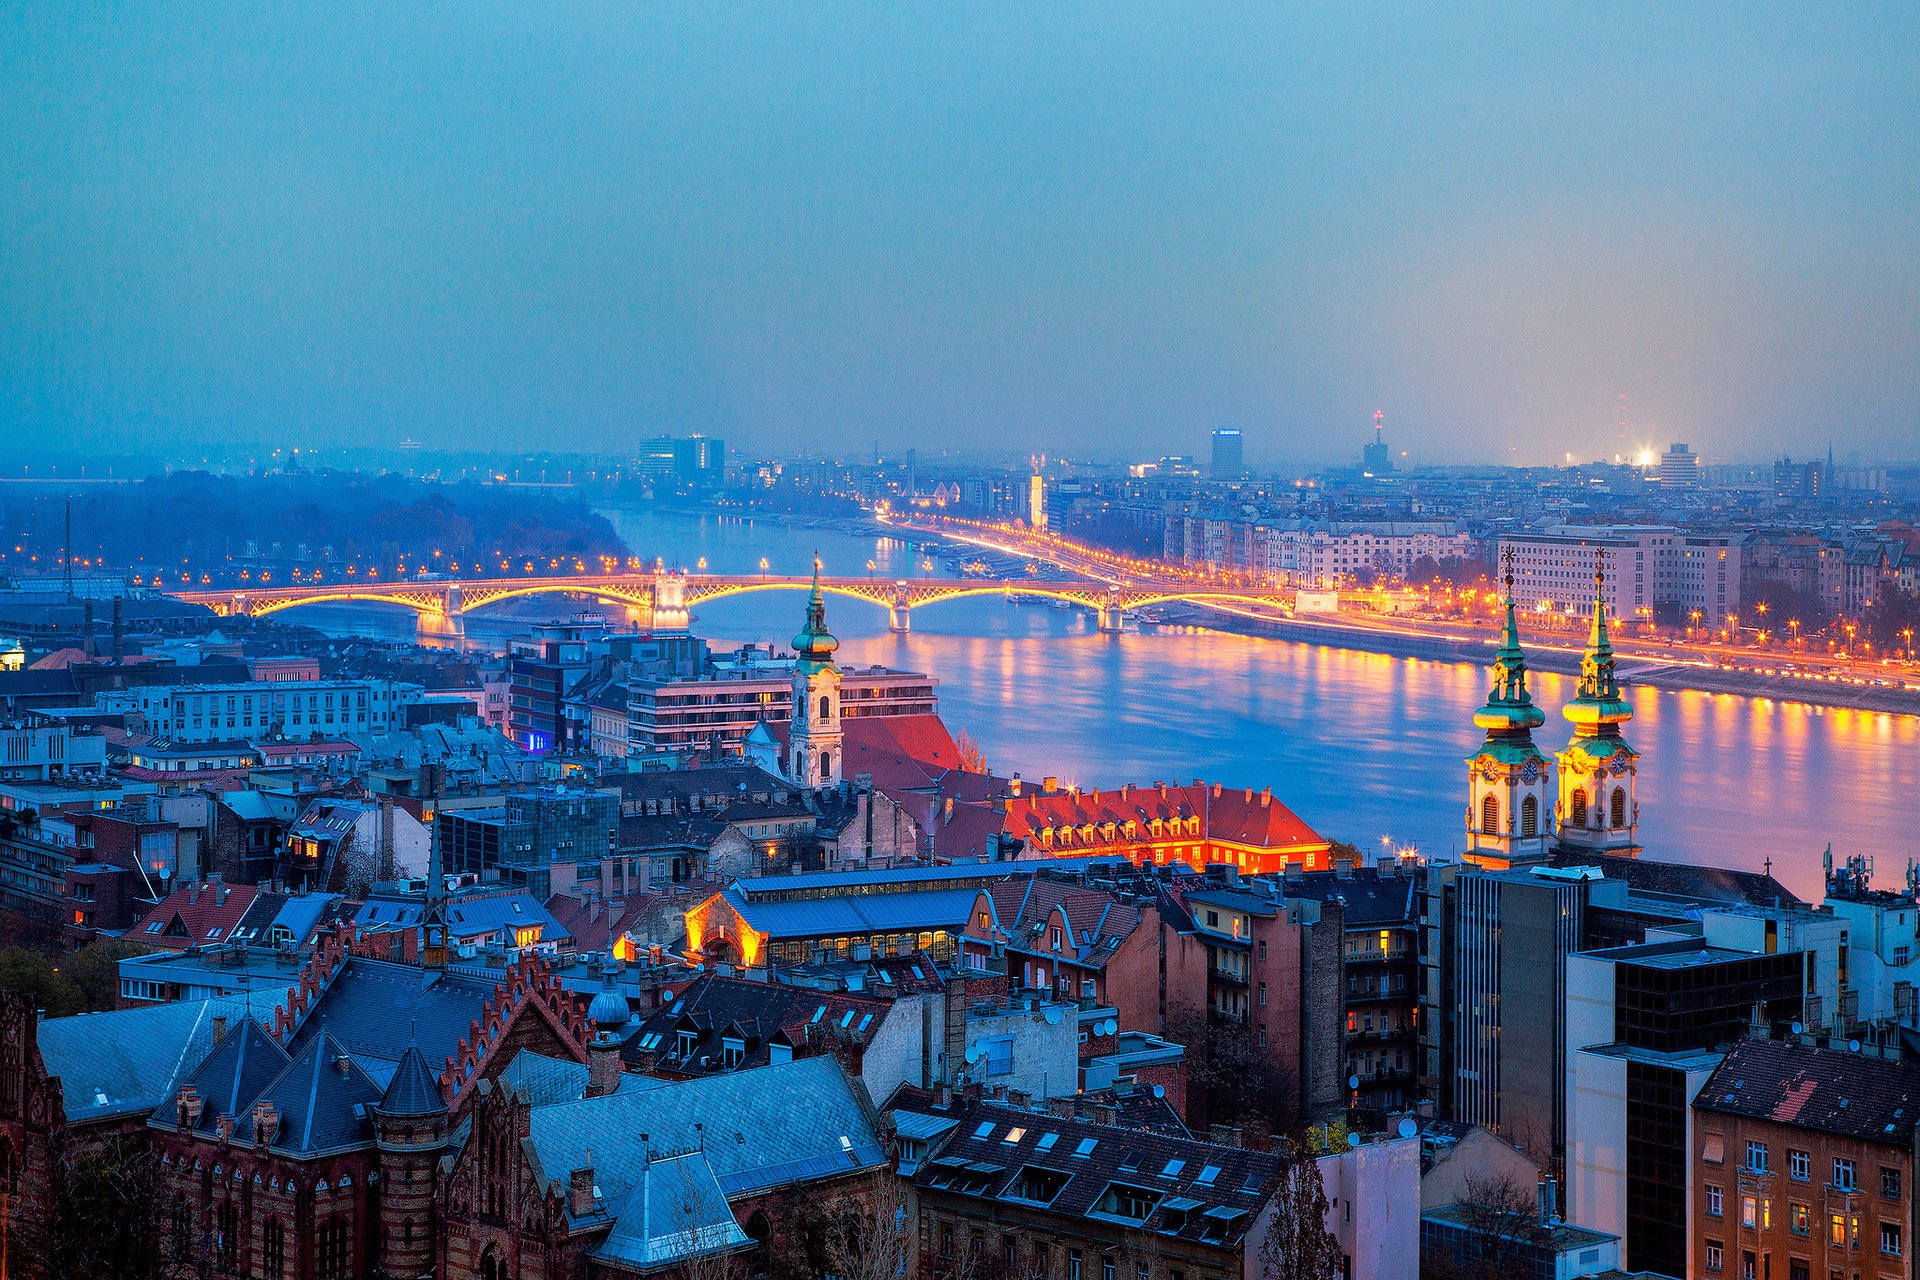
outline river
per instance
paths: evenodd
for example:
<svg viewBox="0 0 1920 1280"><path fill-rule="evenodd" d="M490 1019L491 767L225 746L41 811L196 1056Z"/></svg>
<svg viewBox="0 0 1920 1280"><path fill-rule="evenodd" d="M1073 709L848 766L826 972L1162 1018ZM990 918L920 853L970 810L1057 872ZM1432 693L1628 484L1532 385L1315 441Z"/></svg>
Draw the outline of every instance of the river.
<svg viewBox="0 0 1920 1280"><path fill-rule="evenodd" d="M1321 832L1376 850L1386 841L1442 856L1462 847L1465 759L1479 739L1470 717L1487 692L1485 670L1465 664L1389 656L1184 627L1098 635L1090 614L987 597L916 610L910 636L889 634L884 610L854 600L830 599L828 616L846 662L875 662L934 674L947 723L974 736L997 771L1092 786L1204 778L1237 787L1268 787ZM1636 688L1628 737L1640 751L1641 836L1649 858L1772 870L1798 894L1818 894L1822 849L1876 856L1880 881L1894 883L1920 844L1911 815L1920 790L1920 718L1718 694ZM890 579L929 571L907 543L849 532L681 513L608 511L621 534L642 558L720 573L805 573L816 549L831 574ZM790 638L802 620L799 594L770 591L699 605L694 630L719 646ZM377 606L326 606L290 611L285 617L334 632L411 636L411 616ZM495 646L536 618L565 614L565 604L532 600L468 619L469 642ZM1572 694L1572 678L1536 673L1532 689L1550 717L1537 739L1551 752L1570 730L1555 712Z"/></svg>

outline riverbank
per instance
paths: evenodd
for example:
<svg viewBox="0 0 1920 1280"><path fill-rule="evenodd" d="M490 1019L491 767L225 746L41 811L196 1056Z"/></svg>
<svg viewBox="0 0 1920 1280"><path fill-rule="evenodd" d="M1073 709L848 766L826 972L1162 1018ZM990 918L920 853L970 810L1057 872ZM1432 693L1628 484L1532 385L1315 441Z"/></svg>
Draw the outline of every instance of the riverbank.
<svg viewBox="0 0 1920 1280"><path fill-rule="evenodd" d="M1920 690L1855 685L1726 669L1623 655L1618 660L1622 684L1672 691L1694 691L1899 715L1920 716ZM1209 629L1403 657L1485 666L1491 661L1492 638L1474 640L1436 635L1407 635L1329 619L1257 619L1194 606L1179 611L1181 623ZM1529 640L1526 645L1529 663L1534 669L1577 676L1582 650L1557 641Z"/></svg>

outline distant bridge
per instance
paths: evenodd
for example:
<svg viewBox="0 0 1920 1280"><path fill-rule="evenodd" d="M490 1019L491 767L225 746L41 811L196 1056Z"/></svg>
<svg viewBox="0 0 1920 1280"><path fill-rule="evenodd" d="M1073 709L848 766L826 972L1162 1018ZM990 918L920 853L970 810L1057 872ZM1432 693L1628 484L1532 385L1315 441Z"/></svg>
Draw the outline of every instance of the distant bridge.
<svg viewBox="0 0 1920 1280"><path fill-rule="evenodd" d="M298 606L332 603L386 603L414 610L423 635L463 636L466 613L518 597L557 593L584 594L625 605L643 627L655 630L686 629L692 605L751 592L810 589L811 577L768 575L738 576L649 572L605 575L563 575L521 578L357 580L232 590L184 590L165 593L176 599L206 606L220 616L260 617ZM1292 592L1176 582L1133 582L1118 584L1086 580L888 579L838 577L820 579L826 594L863 600L888 610L891 630L906 633L913 608L975 597L1042 597L1066 601L1096 612L1101 631L1121 631L1125 612L1163 602L1238 603L1292 611Z"/></svg>

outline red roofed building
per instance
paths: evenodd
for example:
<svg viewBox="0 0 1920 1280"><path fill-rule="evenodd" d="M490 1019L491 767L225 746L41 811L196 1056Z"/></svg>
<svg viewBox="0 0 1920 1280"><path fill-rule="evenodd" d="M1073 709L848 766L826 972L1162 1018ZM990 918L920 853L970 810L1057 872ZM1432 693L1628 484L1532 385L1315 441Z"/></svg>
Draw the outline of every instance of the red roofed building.
<svg viewBox="0 0 1920 1280"><path fill-rule="evenodd" d="M1036 792L1014 780L1012 794L1006 797L1003 833L1026 843L1025 857L1082 857L1119 853L1138 865L1184 864L1200 871L1213 863L1230 865L1246 875L1278 874L1292 864L1307 870L1324 870L1330 866L1330 842L1272 796L1270 790L1233 789L1217 784L1123 786L1110 790L1061 788L1050 779Z"/></svg>
<svg viewBox="0 0 1920 1280"><path fill-rule="evenodd" d="M154 948L183 951L195 946L210 946L224 943L252 905L259 890L253 885L228 885L217 875L204 882L183 885L160 902L126 933L128 938Z"/></svg>

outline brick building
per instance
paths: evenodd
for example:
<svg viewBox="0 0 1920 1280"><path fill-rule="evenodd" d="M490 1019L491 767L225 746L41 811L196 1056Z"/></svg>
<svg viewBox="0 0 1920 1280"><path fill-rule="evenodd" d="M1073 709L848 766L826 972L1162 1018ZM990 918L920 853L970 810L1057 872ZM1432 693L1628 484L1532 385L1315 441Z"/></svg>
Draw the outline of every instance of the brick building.
<svg viewBox="0 0 1920 1280"><path fill-rule="evenodd" d="M1696 1141L1690 1164L1693 1275L1704 1276L1769 1276L1784 1280L1913 1275L1916 1154L1920 1149L1920 1066L1784 1040L1747 1039L1734 1047L1693 1101Z"/></svg>

